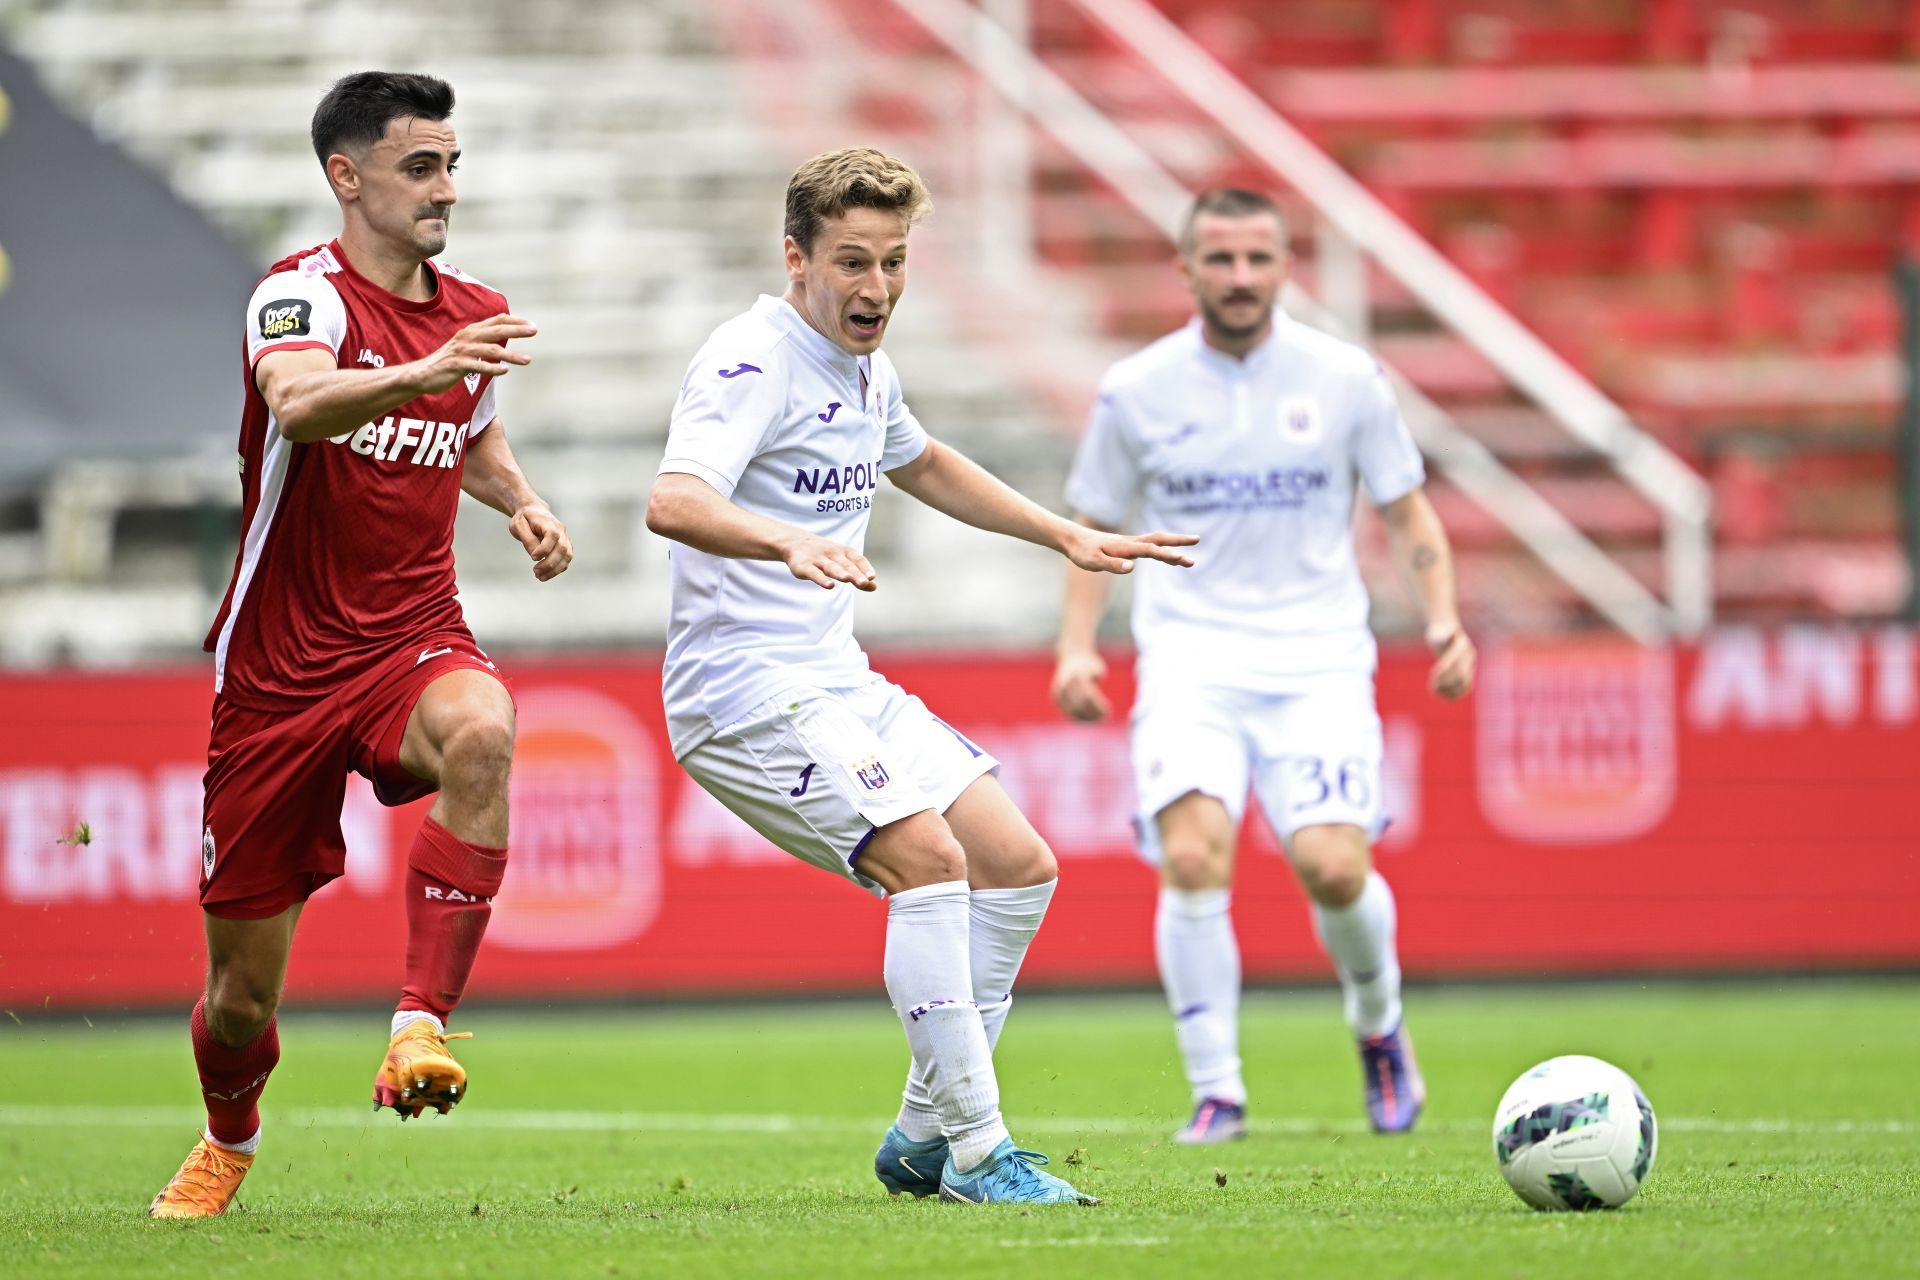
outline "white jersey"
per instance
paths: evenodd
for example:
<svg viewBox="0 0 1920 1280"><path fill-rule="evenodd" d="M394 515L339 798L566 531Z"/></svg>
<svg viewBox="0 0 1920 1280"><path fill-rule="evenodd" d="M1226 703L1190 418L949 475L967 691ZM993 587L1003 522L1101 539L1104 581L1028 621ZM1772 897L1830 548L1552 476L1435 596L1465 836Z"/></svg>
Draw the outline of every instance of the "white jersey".
<svg viewBox="0 0 1920 1280"><path fill-rule="evenodd" d="M720 325L690 364L675 405L661 472L696 475L743 509L863 551L870 510L882 473L915 460L929 440L903 401L897 376L884 353L855 358L818 332L784 299L763 295L751 310ZM777 692L794 685L843 690L869 680L871 668L851 633L856 589L841 583L830 591L795 577L782 562L723 558L678 543L671 548L671 608L663 690L672 747L679 758Z"/></svg>
<svg viewBox="0 0 1920 1280"><path fill-rule="evenodd" d="M1381 368L1366 352L1276 313L1271 337L1241 361L1205 344L1198 319L1110 368L1068 481L1067 498L1077 511L1107 527L1122 527L1138 506L1143 527L1200 535L1190 571L1143 561L1136 570L1132 623L1143 679L1217 683L1273 692L1293 691L1316 672L1373 670L1377 650L1367 624L1369 600L1356 563L1351 524L1358 477L1377 506L1391 503L1422 485L1425 471Z"/></svg>

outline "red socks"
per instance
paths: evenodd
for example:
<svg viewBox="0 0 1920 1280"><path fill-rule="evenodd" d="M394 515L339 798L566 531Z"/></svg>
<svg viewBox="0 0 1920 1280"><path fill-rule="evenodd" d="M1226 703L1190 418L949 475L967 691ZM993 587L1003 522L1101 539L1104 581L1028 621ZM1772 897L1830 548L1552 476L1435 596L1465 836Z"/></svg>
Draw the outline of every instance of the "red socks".
<svg viewBox="0 0 1920 1280"><path fill-rule="evenodd" d="M263 1031L244 1047L229 1047L216 1039L205 1020L204 998L193 1007L191 1018L191 1038L208 1114L208 1131L214 1139L227 1146L240 1146L256 1136L260 1128L258 1102L270 1074L280 1057L276 1020L270 1019Z"/></svg>
<svg viewBox="0 0 1920 1280"><path fill-rule="evenodd" d="M503 881L507 858L507 849L467 844L430 818L424 820L409 853L405 892L408 927L404 989L398 1010L426 1010L445 1021L459 1002L491 914L491 901Z"/></svg>

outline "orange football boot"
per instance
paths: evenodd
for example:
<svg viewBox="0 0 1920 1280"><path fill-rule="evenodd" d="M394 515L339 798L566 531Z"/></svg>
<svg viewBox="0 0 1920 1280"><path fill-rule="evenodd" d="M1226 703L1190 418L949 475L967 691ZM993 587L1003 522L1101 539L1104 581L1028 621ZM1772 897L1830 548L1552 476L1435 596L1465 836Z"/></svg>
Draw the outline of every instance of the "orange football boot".
<svg viewBox="0 0 1920 1280"><path fill-rule="evenodd" d="M217 1216L225 1213L255 1159L254 1155L235 1152L219 1146L203 1134L173 1178L154 1199L149 1208L149 1217L168 1219L189 1219Z"/></svg>
<svg viewBox="0 0 1920 1280"><path fill-rule="evenodd" d="M391 1038L385 1059L375 1077L373 1092L374 1111L391 1106L404 1119L421 1115L430 1106L444 1115L466 1095L466 1070L451 1056L446 1040L471 1038L471 1033L445 1034L430 1021L421 1019L409 1023Z"/></svg>

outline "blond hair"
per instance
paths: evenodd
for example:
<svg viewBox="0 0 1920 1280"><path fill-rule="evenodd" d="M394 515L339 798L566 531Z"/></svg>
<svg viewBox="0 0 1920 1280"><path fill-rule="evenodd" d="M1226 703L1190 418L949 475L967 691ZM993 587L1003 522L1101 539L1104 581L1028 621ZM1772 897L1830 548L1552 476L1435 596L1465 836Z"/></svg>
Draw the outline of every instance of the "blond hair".
<svg viewBox="0 0 1920 1280"><path fill-rule="evenodd" d="M901 213L909 227L931 213L933 203L920 175L902 161L871 148L853 148L820 154L805 162L793 174L786 192L785 234L809 254L827 219L844 216L852 208L871 208Z"/></svg>

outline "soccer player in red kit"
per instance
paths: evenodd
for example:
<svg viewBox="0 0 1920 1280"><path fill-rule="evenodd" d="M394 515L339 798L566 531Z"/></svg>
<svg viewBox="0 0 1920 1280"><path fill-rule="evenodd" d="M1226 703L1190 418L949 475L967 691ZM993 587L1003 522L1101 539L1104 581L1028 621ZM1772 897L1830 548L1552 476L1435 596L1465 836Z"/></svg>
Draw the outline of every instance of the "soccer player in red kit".
<svg viewBox="0 0 1920 1280"><path fill-rule="evenodd" d="M514 704L502 676L468 631L457 598L451 540L461 491L503 513L542 582L566 570L573 554L567 531L520 473L495 412L495 381L529 359L505 344L536 333L495 291L433 259L445 249L458 155L451 87L433 77L365 71L337 81L313 115L312 140L344 219L339 239L277 262L247 303L246 396L240 439L244 533L232 581L207 643L216 665L200 880L209 958L207 989L192 1011L192 1041L209 1120L202 1139L149 1210L157 1218L222 1214L251 1164L260 1136L259 1098L279 1055L275 1016L296 923L307 898L345 869L340 815L348 771L365 775L388 806L439 793L408 854L405 982L372 1099L407 1116L452 1107L465 1092L466 1074L446 1047L445 1020L460 999L506 866Z"/></svg>

